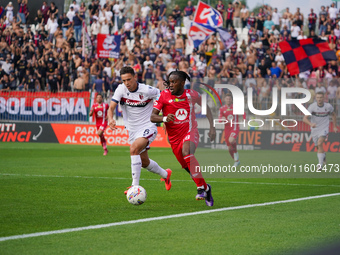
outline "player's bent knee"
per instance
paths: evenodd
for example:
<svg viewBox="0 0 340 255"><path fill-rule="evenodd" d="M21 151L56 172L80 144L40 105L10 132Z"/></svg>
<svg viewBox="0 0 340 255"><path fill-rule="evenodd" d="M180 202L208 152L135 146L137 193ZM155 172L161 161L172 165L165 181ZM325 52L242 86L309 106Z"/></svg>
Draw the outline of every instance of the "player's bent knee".
<svg viewBox="0 0 340 255"><path fill-rule="evenodd" d="M183 148L182 151L182 155L185 156L192 154L190 152L190 148Z"/></svg>
<svg viewBox="0 0 340 255"><path fill-rule="evenodd" d="M323 138L319 138L317 144L318 148L322 148L323 144L325 141L325 139Z"/></svg>
<svg viewBox="0 0 340 255"><path fill-rule="evenodd" d="M130 150L130 155L139 155L141 150L140 149L138 146L131 145Z"/></svg>
<svg viewBox="0 0 340 255"><path fill-rule="evenodd" d="M229 143L231 144L235 144L236 143L236 139L232 137L229 138Z"/></svg>

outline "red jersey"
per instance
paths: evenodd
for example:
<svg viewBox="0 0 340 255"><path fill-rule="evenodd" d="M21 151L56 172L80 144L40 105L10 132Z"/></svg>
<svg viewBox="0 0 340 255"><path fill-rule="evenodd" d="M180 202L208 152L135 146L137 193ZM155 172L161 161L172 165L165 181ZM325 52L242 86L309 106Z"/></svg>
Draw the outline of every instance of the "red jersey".
<svg viewBox="0 0 340 255"><path fill-rule="evenodd" d="M334 43L335 45L337 38L335 35L329 35L328 38L328 42L330 43Z"/></svg>
<svg viewBox="0 0 340 255"><path fill-rule="evenodd" d="M136 28L140 26L141 24L141 19L138 17L137 16L134 20L134 28Z"/></svg>
<svg viewBox="0 0 340 255"><path fill-rule="evenodd" d="M255 27L256 18L254 16L250 16L248 19L248 23L250 27Z"/></svg>
<svg viewBox="0 0 340 255"><path fill-rule="evenodd" d="M317 16L315 13L310 13L308 16L308 18L309 24L314 25L316 24Z"/></svg>
<svg viewBox="0 0 340 255"><path fill-rule="evenodd" d="M151 15L150 18L150 22L153 23L151 24L155 26L156 29L158 26L158 16L155 16Z"/></svg>
<svg viewBox="0 0 340 255"><path fill-rule="evenodd" d="M230 106L224 105L220 108L219 113L219 119L222 119L224 116L228 122L228 123L225 124L225 130L233 130L238 132L239 130L240 124L234 124L239 122L239 116L233 114L233 105ZM231 127L231 122L233 123Z"/></svg>
<svg viewBox="0 0 340 255"><path fill-rule="evenodd" d="M271 43L270 47L275 53L277 51L278 47L278 43Z"/></svg>
<svg viewBox="0 0 340 255"><path fill-rule="evenodd" d="M164 117L170 114L174 114L176 119L174 122L167 122L165 123L168 136L170 144L177 144L181 143L184 137L191 131L197 129L197 122L196 120L194 106L196 103L200 105L201 103L201 99L200 95L196 91L189 89L185 89L183 94L180 96L176 96L171 94L170 90L166 89L161 92L159 99L154 103L154 108L163 112Z"/></svg>
<svg viewBox="0 0 340 255"><path fill-rule="evenodd" d="M222 3L221 5L217 4L216 7L216 9L221 13L219 14L223 15L225 8L225 7Z"/></svg>
<svg viewBox="0 0 340 255"><path fill-rule="evenodd" d="M93 111L96 121L96 125L99 126L105 124L107 124L107 112L109 108L109 105L107 103L97 104L99 103L94 103L92 107Z"/></svg>
<svg viewBox="0 0 340 255"><path fill-rule="evenodd" d="M235 9L233 8L228 8L227 11L227 20L232 20L233 19L233 15L235 11Z"/></svg>
<svg viewBox="0 0 340 255"><path fill-rule="evenodd" d="M143 34L146 34L148 31L148 22L146 21L142 21L141 24L141 29Z"/></svg>
<svg viewBox="0 0 340 255"><path fill-rule="evenodd" d="M168 25L172 32L174 32L175 31L176 21L177 20L173 19L168 21Z"/></svg>

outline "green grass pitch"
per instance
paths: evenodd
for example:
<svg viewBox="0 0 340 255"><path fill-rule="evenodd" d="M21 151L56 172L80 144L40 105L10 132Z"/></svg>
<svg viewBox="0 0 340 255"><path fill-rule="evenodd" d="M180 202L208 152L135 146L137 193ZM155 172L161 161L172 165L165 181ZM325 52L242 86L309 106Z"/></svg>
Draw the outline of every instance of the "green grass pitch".
<svg viewBox="0 0 340 255"><path fill-rule="evenodd" d="M208 178L207 182L212 185L215 204L213 208L208 208L203 201L195 201L196 190L193 182L185 171L181 169L170 149L160 148L152 148L148 154L163 167L172 169L172 190L166 191L158 176L143 170L140 183L148 193L147 202L139 207L128 204L123 192L131 183L129 147L109 147L109 154L104 157L100 146L88 146L44 144L0 143L0 238L10 236L66 229L170 215L292 199L340 192L340 178L294 178L246 178L235 179L229 178ZM249 254L284 254L322 247L328 244L340 241L339 195L309 200L217 212L89 230L4 241L0 241L0 254ZM316 163L316 153L272 151L239 151L241 162L249 165L270 162L274 164L287 163L303 164L307 162ZM340 163L338 153L327 153L327 163ZM231 163L229 154L224 151L217 151L225 156L226 162Z"/></svg>

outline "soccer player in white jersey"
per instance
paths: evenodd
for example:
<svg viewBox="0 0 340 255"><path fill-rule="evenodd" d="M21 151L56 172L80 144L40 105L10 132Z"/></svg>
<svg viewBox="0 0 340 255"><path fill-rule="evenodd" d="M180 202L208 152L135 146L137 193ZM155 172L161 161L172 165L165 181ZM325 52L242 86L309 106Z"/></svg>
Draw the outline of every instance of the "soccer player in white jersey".
<svg viewBox="0 0 340 255"><path fill-rule="evenodd" d="M112 130L116 129L116 121L112 118L117 104L120 103L123 115L124 124L129 134L131 163L132 179L132 186L139 185L140 176L142 167L161 176L167 190L170 190L171 186L170 178L172 171L169 169L163 170L156 162L149 158L147 150L151 147L148 147L157 136L157 126L149 120L153 109L153 100L159 98L160 91L156 88L144 84L138 83L133 68L127 66L120 69L120 74L123 84L119 85L112 98L108 112L108 125ZM127 190L123 193L127 194Z"/></svg>
<svg viewBox="0 0 340 255"><path fill-rule="evenodd" d="M309 115L304 115L303 122L307 124L311 127L311 135L314 143L317 148L318 165L319 169L323 167L324 164L326 164L326 156L323 147L324 142L326 141L329 130L329 125L330 123L329 118L330 114L332 116L333 126L334 132L337 132L336 121L336 115L332 105L328 103L324 102L324 93L319 91L316 95L316 102L312 103L308 108L308 110L311 114L311 120L308 119Z"/></svg>

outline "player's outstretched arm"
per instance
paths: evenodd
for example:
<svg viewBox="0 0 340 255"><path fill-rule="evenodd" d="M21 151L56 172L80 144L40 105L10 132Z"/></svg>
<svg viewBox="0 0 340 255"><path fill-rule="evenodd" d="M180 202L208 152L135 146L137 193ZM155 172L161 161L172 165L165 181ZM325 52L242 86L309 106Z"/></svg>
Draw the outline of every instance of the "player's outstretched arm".
<svg viewBox="0 0 340 255"><path fill-rule="evenodd" d="M333 129L336 134L338 131L336 118L336 114L334 110L332 116L333 125Z"/></svg>
<svg viewBox="0 0 340 255"><path fill-rule="evenodd" d="M166 116L163 116L159 115L160 111L159 110L154 108L153 110L150 118L151 122L155 123L168 122L173 121L175 120L175 116L174 114L170 114Z"/></svg>
<svg viewBox="0 0 340 255"><path fill-rule="evenodd" d="M108 123L109 127L113 130L117 129L116 126L116 122L113 118L115 109L116 109L117 103L113 101L111 101L108 111L107 118L108 116Z"/></svg>
<svg viewBox="0 0 340 255"><path fill-rule="evenodd" d="M90 118L93 114L94 109L92 107L89 113Z"/></svg>
<svg viewBox="0 0 340 255"><path fill-rule="evenodd" d="M208 135L211 141L214 141L216 137L216 132L213 122L213 118L211 110L209 106L207 106L207 117L210 124L210 128L209 133Z"/></svg>

